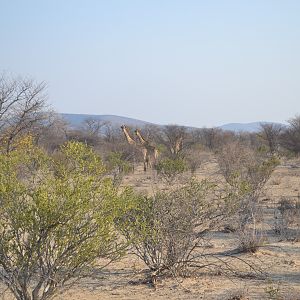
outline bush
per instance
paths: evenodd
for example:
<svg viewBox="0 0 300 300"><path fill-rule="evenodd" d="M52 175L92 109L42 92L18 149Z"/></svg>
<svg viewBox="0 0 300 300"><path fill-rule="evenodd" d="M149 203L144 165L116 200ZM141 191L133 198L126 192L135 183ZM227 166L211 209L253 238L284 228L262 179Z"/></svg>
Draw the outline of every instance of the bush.
<svg viewBox="0 0 300 300"><path fill-rule="evenodd" d="M298 200L294 200L287 198L282 198L279 205L275 211L275 232L280 235L281 239L294 240L300 240L300 202L298 198Z"/></svg>
<svg viewBox="0 0 300 300"><path fill-rule="evenodd" d="M103 177L105 169L100 158L89 147L77 142L70 142L63 146L59 155L55 157L48 156L44 151L32 145L30 138L19 143L17 149L6 155L0 155L0 211L1 215L0 224L0 278L7 286L17 299L46 299L54 295L59 287L84 274L95 262L99 257L111 260L118 258L122 253L122 244L117 242L113 221L121 206L117 192L113 187L111 181Z"/></svg>
<svg viewBox="0 0 300 300"><path fill-rule="evenodd" d="M129 162L124 159L122 153L118 152L110 152L107 158L108 163L107 163L109 171L109 172L113 177L113 181L115 185L119 185L121 182L124 174L128 174L131 171L133 171L133 168Z"/></svg>
<svg viewBox="0 0 300 300"><path fill-rule="evenodd" d="M155 276L163 274L183 275L187 272L189 267L199 265L199 256L195 253L199 248L205 244L204 233L217 227L223 215L221 202L216 199L212 202L215 186L205 181L200 182L192 181L182 187L170 192L157 193L152 197L146 197L128 192L127 199L134 199L135 204L129 212L121 218L117 220L118 227L120 231L132 245L135 254L145 263Z"/></svg>
<svg viewBox="0 0 300 300"><path fill-rule="evenodd" d="M189 169L191 172L193 176L199 167L200 168L201 165L209 160L210 153L202 150L203 147L199 145L195 145L186 151L187 152L185 156L186 161Z"/></svg>
<svg viewBox="0 0 300 300"><path fill-rule="evenodd" d="M264 244L266 240L262 233L255 229L251 228L246 228L248 229L241 230L237 232L237 238L239 243L238 250L242 252L249 252L254 253Z"/></svg>
<svg viewBox="0 0 300 300"><path fill-rule="evenodd" d="M218 157L221 173L223 174L230 192L235 197L231 197L232 203L227 204L231 206L229 211L233 212L230 222L231 229L236 231L240 249L244 251L252 251L258 247L261 242L261 238L257 234L257 224L262 217L262 211L259 206L259 200L266 182L270 177L275 168L280 163L275 156L269 157L250 148L246 147L238 143L225 146L219 153ZM236 224L233 229L231 224Z"/></svg>
<svg viewBox="0 0 300 300"><path fill-rule="evenodd" d="M159 176L169 184L173 183L177 177L185 171L186 171L187 167L185 160L181 158L172 159L170 158L166 158L158 163L157 166L157 172Z"/></svg>

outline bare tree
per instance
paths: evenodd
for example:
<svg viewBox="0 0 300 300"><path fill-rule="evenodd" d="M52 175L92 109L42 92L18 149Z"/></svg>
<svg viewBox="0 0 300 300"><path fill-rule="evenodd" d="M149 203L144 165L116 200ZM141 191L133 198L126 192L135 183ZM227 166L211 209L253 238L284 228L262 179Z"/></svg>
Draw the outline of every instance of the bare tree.
<svg viewBox="0 0 300 300"><path fill-rule="evenodd" d="M90 135L96 137L100 137L101 134L104 128L108 123L107 121L104 121L92 118L88 118L84 120L83 125L83 130L87 132Z"/></svg>
<svg viewBox="0 0 300 300"><path fill-rule="evenodd" d="M201 131L201 138L204 145L210 150L215 150L219 145L220 147L220 135L222 131L221 129L217 128L203 128Z"/></svg>
<svg viewBox="0 0 300 300"><path fill-rule="evenodd" d="M58 114L53 111L49 112L47 120L43 122L42 126L36 128L36 129L33 133L35 137L37 143L48 151L52 152L59 149L59 147L67 140L67 136L69 128L68 123Z"/></svg>
<svg viewBox="0 0 300 300"><path fill-rule="evenodd" d="M298 154L300 153L300 115L298 115L288 121L289 125L284 131L282 135L282 143L285 148Z"/></svg>
<svg viewBox="0 0 300 300"><path fill-rule="evenodd" d="M123 143L123 135L121 131L120 130L119 126L114 126L109 122L107 122L104 126L103 131L103 135L104 141L105 141L112 144L119 143L117 144Z"/></svg>
<svg viewBox="0 0 300 300"><path fill-rule="evenodd" d="M177 125L165 125L159 132L158 130L157 138L159 142L160 143L164 145L168 150L169 154L173 158L175 158L182 154L182 152L184 148L184 139L185 139L187 135L187 131L186 127Z"/></svg>
<svg viewBox="0 0 300 300"><path fill-rule="evenodd" d="M4 144L7 152L11 151L12 144L15 138L21 135L25 132L28 132L38 124L42 124L47 118L46 95L46 84L43 82L38 83L31 79L25 79L20 77L16 78L13 78L5 74L0 77L0 140L2 144Z"/></svg>
<svg viewBox="0 0 300 300"><path fill-rule="evenodd" d="M271 154L277 153L276 152L278 151L279 145L280 136L283 129L283 128L280 124L270 123L261 123L260 125L261 129L259 135L259 136L267 142Z"/></svg>

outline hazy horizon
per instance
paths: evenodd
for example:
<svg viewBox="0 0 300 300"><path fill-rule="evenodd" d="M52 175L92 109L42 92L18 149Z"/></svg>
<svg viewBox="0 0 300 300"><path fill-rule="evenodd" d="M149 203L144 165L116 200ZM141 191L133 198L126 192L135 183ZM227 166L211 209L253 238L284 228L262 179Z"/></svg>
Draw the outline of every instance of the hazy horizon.
<svg viewBox="0 0 300 300"><path fill-rule="evenodd" d="M123 116L160 124L174 123L196 127L217 126L228 123L245 123L261 121L284 122L299 112L300 79L300 1L255 0L251 1L176 1L136 1L132 0L124 1L69 1L48 0L42 1L0 1L0 33L1 37L0 60L0 70L23 76L29 76L48 83L49 101L59 113L69 113Z"/></svg>
<svg viewBox="0 0 300 300"><path fill-rule="evenodd" d="M109 114L100 114L102 115L96 114L85 114L77 113L59 112L59 114L64 115L75 115L86 116L87 118L95 116L95 117L99 117L103 116L108 117L126 118L144 122L149 123L155 125L163 125L161 126L170 125L174 125L185 126L190 127L201 128L210 127L206 125L200 126L194 126L187 124L182 124L174 122L166 123L155 123L150 120L144 120L136 118L129 116L124 116ZM211 127L220 127L228 125L247 125L261 123L272 123L277 124L288 125L288 120L281 122L275 122L263 120L259 120L261 121L247 122L230 122L217 125L212 125Z"/></svg>

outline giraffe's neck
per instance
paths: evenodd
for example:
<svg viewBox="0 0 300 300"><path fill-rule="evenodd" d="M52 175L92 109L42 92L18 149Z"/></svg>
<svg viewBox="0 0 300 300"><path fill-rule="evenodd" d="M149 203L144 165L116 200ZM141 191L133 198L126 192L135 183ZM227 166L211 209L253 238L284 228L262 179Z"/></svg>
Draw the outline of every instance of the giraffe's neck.
<svg viewBox="0 0 300 300"><path fill-rule="evenodd" d="M138 130L136 133L141 143L141 144L145 145L147 142L142 136Z"/></svg>
<svg viewBox="0 0 300 300"><path fill-rule="evenodd" d="M182 140L183 140L181 136L176 142L175 146L175 150L177 153L181 150L182 146Z"/></svg>
<svg viewBox="0 0 300 300"><path fill-rule="evenodd" d="M124 129L123 132L126 138L128 143L132 145L133 145L137 144L135 142L130 136L126 129Z"/></svg>

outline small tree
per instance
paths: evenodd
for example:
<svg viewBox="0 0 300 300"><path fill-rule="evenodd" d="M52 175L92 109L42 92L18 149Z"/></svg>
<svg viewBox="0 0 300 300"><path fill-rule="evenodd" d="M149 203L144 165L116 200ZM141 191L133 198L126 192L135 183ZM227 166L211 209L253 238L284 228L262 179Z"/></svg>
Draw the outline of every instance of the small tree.
<svg viewBox="0 0 300 300"><path fill-rule="evenodd" d="M46 107L46 84L43 82L38 83L31 79L25 79L20 77L16 78L12 78L4 73L0 78L0 143L6 146L4 151L9 152L13 143L14 139L26 134L38 126L43 126L43 123L47 121L48 115Z"/></svg>
<svg viewBox="0 0 300 300"><path fill-rule="evenodd" d="M68 129L68 125L66 121L56 113L52 112L49 116L48 121L43 124L43 126L32 132L33 136L34 135L36 143L51 153L59 149L60 146L66 142Z"/></svg>
<svg viewBox="0 0 300 300"><path fill-rule="evenodd" d="M239 143L225 145L222 150L218 153L218 160L221 171L227 183L231 194L234 195L228 205L231 205L230 212L232 212L234 221L231 218L231 225L235 223L236 227L231 229L237 230L241 250L246 251L255 251L258 245L262 240L257 230L257 224L260 217L259 198L262 194L263 189L267 181L270 177L275 168L279 163L278 159L274 157L268 158L253 150L244 146Z"/></svg>
<svg viewBox="0 0 300 300"><path fill-rule="evenodd" d="M289 125L284 131L282 135L282 139L281 140L284 147L289 150L299 155L300 151L300 116L298 115L288 121Z"/></svg>
<svg viewBox="0 0 300 300"><path fill-rule="evenodd" d="M200 135L201 143L209 149L209 150L214 151L219 147L221 146L223 137L223 131L219 128L202 128L200 131Z"/></svg>
<svg viewBox="0 0 300 300"><path fill-rule="evenodd" d="M113 187L111 181L103 177L105 169L99 157L89 148L83 144L71 142L62 147L60 153L54 159L25 139L16 145L17 149L6 155L0 155L0 266L0 280L6 284L17 300L29 300L47 299L55 294L58 288L85 274L90 266L94 265L97 258L106 258L103 264L120 257L122 244L118 244L114 230L113 221L116 216L116 211L120 211L117 193Z"/></svg>
<svg viewBox="0 0 300 300"><path fill-rule="evenodd" d="M163 127L162 127L157 136L160 143L165 146L168 151L168 155L172 158L175 159L179 157L182 153L184 147L183 142L187 135L187 131L186 127L181 126L177 125L167 125Z"/></svg>
<svg viewBox="0 0 300 300"><path fill-rule="evenodd" d="M283 128L280 124L268 123L262 123L261 125L260 123L261 130L259 134L259 136L267 142L269 149L269 150L271 154L275 154L278 151L280 138Z"/></svg>

